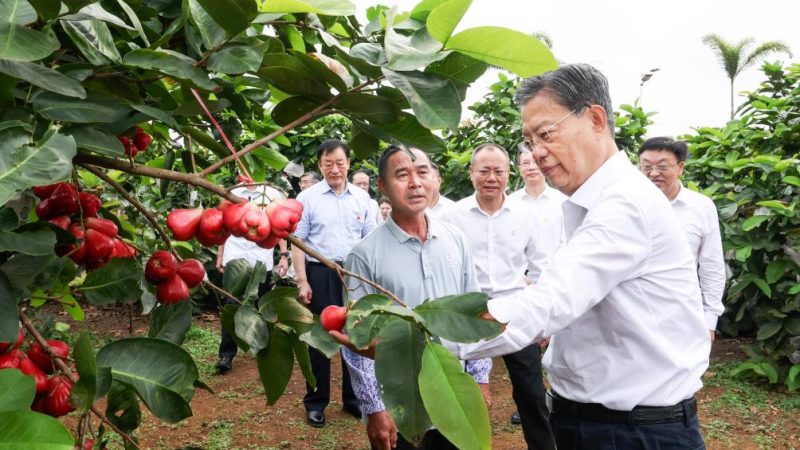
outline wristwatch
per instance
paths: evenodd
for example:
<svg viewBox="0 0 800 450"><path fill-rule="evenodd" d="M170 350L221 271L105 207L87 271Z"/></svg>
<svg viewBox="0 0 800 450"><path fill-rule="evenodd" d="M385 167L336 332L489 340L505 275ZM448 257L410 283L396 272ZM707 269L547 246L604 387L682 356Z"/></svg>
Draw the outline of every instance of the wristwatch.
<svg viewBox="0 0 800 450"><path fill-rule="evenodd" d="M283 257L287 257L287 259L290 255L290 252L288 251L283 251L285 252L281 252L280 255Z"/></svg>

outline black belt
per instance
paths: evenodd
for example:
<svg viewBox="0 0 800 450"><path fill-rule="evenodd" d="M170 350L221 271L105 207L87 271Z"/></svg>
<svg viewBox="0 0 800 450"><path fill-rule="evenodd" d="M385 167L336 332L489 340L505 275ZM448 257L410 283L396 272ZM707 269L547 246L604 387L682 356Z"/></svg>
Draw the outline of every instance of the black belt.
<svg viewBox="0 0 800 450"><path fill-rule="evenodd" d="M697 404L694 397L685 400L675 405L662 407L642 406L637 406L631 411L612 410L600 404L590 403L579 403L553 394L552 412L555 416L593 422L614 424L647 425L687 422L697 416Z"/></svg>
<svg viewBox="0 0 800 450"><path fill-rule="evenodd" d="M306 263L307 265L318 266L328 268L325 264L319 262L313 261L307 261ZM343 262L341 261L332 261L335 263L340 266L343 266Z"/></svg>

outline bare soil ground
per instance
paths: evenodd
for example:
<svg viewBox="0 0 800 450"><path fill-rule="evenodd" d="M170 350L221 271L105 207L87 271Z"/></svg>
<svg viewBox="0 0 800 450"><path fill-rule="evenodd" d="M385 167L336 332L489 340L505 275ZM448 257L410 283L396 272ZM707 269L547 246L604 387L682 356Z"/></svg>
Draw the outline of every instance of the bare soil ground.
<svg viewBox="0 0 800 450"><path fill-rule="evenodd" d="M326 412L327 425L320 430L306 425L302 399L305 392L305 384L301 373L296 369L285 394L276 405L268 406L259 380L254 358L241 352L234 361L234 370L224 375L215 375L212 369L216 359L216 347L205 352L198 362L203 380L214 390L214 394L199 389L192 402L193 417L176 425L166 425L145 413L144 423L136 433L144 449L172 449L188 447L211 449L369 449L363 424L344 412L338 395L341 384L340 361L338 357L333 360L332 390L334 397ZM772 390L746 382L731 382L726 375L736 363L747 358L739 347L746 341L735 339L717 339L712 354L712 367L704 376L706 386L698 395L701 422L709 449L800 449L800 399L797 394L790 395L780 390ZM515 408L511 396L511 387L502 359L496 359L491 377L491 390L495 404L490 412L493 432L493 449L525 449L520 426L511 425L509 418ZM86 321L74 324L62 313L58 313L57 320L71 323L74 330L90 330L97 338L110 337L117 338L129 335L127 308L98 308L86 306ZM195 325L209 331L205 336L214 339L219 330L218 315L205 312L195 318ZM147 335L147 318L133 313L133 335Z"/></svg>

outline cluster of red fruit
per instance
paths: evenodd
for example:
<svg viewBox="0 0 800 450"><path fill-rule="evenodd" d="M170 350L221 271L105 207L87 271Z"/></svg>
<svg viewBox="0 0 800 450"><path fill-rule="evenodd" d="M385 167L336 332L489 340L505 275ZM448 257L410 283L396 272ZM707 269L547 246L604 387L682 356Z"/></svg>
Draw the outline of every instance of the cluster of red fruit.
<svg viewBox="0 0 800 450"><path fill-rule="evenodd" d="M188 241L195 238L203 245L208 247L222 245L230 235L244 238L256 243L260 247L269 249L275 247L281 239L288 237L295 230L302 215L303 206L299 201L292 199L279 199L262 208L249 202L235 203L223 200L218 208L176 209L167 216L167 225L177 240Z"/></svg>
<svg viewBox="0 0 800 450"><path fill-rule="evenodd" d="M69 183L61 182L52 185L33 187L34 194L42 200L36 207L37 216L43 220L47 220L74 235L78 243L60 246L56 250L60 256L68 255L76 264L83 265L89 270L98 268L113 258L133 258L136 254L136 249L119 238L117 225L110 220L96 217L102 203L97 196L86 192L79 192L75 186Z"/></svg>
<svg viewBox="0 0 800 450"><path fill-rule="evenodd" d="M24 339L24 333L20 327L17 343L0 342L0 369L17 369L25 374L33 377L35 381L36 395L32 408L35 411L57 417L65 415L74 409L70 403L69 398L74 383L65 375L54 375L47 377L55 372L55 364L43 347L36 341L28 349L27 354L19 348ZM57 358L64 360L69 356L70 348L65 342L57 340L48 340L47 343Z"/></svg>
<svg viewBox="0 0 800 450"><path fill-rule="evenodd" d="M169 252L164 250L160 250L153 253L146 264L145 269L145 279L157 286L156 297L159 302L166 304L178 303L189 297L189 289L194 287L203 281L205 274L204 266L196 259L187 259L179 263L175 257Z"/></svg>
<svg viewBox="0 0 800 450"><path fill-rule="evenodd" d="M126 135L119 135L118 137L124 148L126 155L134 157L140 152L144 152L149 146L152 141L152 137L141 128L136 126L134 130L134 135L130 137Z"/></svg>

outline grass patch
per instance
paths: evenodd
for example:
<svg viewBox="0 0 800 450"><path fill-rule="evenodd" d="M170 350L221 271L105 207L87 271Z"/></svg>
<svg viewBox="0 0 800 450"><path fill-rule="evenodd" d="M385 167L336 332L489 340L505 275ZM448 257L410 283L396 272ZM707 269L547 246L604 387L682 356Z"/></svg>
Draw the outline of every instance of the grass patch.
<svg viewBox="0 0 800 450"><path fill-rule="evenodd" d="M708 371L715 374L704 381L707 385L724 388L725 392L716 399L709 403L709 409L714 410L727 410L748 416L752 414L752 407L762 411L767 402L768 396L765 387L756 384L746 379L736 377L732 374L738 363L724 363L711 365Z"/></svg>
<svg viewBox="0 0 800 450"><path fill-rule="evenodd" d="M219 347L220 339L220 335L213 331L193 325L187 333L186 338L183 344L183 348L190 354L197 364L201 379L211 375L216 371L214 366Z"/></svg>
<svg viewBox="0 0 800 450"><path fill-rule="evenodd" d="M210 430L205 441L205 450L226 450L231 447L233 428L233 424L227 422L215 421L210 424Z"/></svg>
<svg viewBox="0 0 800 450"><path fill-rule="evenodd" d="M732 428L732 424L722 419L714 419L706 422L701 422L703 433L707 438L719 441L725 443L730 442L730 432Z"/></svg>

